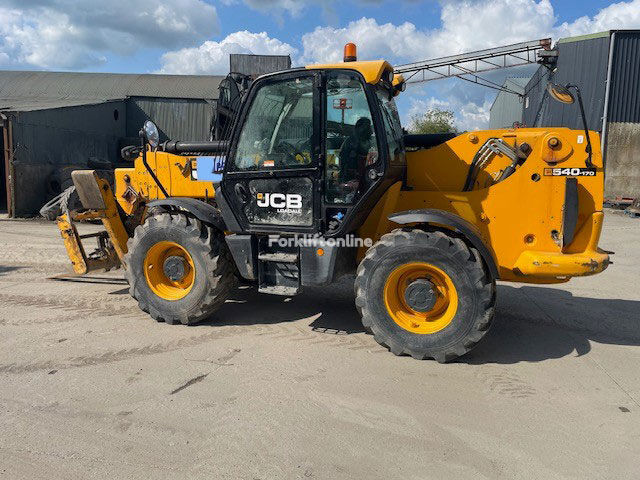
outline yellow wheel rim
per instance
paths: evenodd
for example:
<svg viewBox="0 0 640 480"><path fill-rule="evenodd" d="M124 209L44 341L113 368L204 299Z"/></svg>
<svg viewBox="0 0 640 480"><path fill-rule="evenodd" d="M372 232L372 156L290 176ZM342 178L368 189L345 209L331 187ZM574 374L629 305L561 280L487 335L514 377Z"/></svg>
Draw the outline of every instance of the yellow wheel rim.
<svg viewBox="0 0 640 480"><path fill-rule="evenodd" d="M147 252L144 262L144 270L147 283L150 289L158 296L166 300L175 301L183 298L189 293L193 286L195 277L195 269L193 261L190 255L186 249L177 243L168 241L162 241L153 245ZM165 271L165 266L167 261L176 262L180 263L180 259L182 259L182 264L183 274L176 278L169 278Z"/></svg>
<svg viewBox="0 0 640 480"><path fill-rule="evenodd" d="M397 325L413 333L420 334L432 334L442 330L450 324L456 314L458 305L458 298L457 291L450 277L441 269L428 263L420 262L414 262L399 266L391 272L385 284L384 291L385 305L390 316ZM425 279L432 283L436 296L435 303L429 311L424 312L416 311L407 304L405 294L408 287L413 281Z"/></svg>

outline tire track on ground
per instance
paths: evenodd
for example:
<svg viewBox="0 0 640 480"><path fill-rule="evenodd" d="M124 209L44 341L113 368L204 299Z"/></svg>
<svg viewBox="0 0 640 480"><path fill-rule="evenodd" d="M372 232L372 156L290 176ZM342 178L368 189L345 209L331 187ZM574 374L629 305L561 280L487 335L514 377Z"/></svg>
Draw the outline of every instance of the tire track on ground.
<svg viewBox="0 0 640 480"><path fill-rule="evenodd" d="M88 296L79 297L72 295L40 295L36 296L12 294L0 294L0 302L7 305L29 307L38 307L59 310L76 313L85 317L105 316L106 317L116 316L131 317L140 317L143 315L135 306L131 301L129 297L120 298L116 297L109 297L106 302L103 293L94 297ZM20 324L28 324L32 322L27 321Z"/></svg>
<svg viewBox="0 0 640 480"><path fill-rule="evenodd" d="M502 368L499 369L489 368L485 366L478 371L478 376L492 393L514 399L525 399L537 395L537 390L521 378L515 372Z"/></svg>
<svg viewBox="0 0 640 480"><path fill-rule="evenodd" d="M47 318L36 318L26 321L24 319L18 320L12 319L0 318L0 326L14 326L37 325L44 325L66 323L70 323L87 318L87 316L81 313L77 313L64 316L59 316Z"/></svg>
<svg viewBox="0 0 640 480"><path fill-rule="evenodd" d="M223 329L217 329L206 334L182 338L163 343L157 343L148 345L117 350L108 350L104 352L69 358L60 362L50 360L32 363L0 365L0 373L26 373L44 370L57 370L111 363L136 357L163 353L195 346L210 341L234 336L240 333L241 327L230 327Z"/></svg>
<svg viewBox="0 0 640 480"><path fill-rule="evenodd" d="M136 357L159 354L197 346L208 342L241 335L250 335L267 337L277 340L306 343L313 346L325 346L356 351L366 349L373 353L384 353L388 351L376 343L371 336L363 334L338 335L321 333L292 324L258 324L254 325L233 325L217 327L213 326L211 331L201 335L196 335L161 343L156 343L142 346L116 350L108 350L104 352L68 358L62 361L54 360L47 360L29 363L15 363L0 365L0 373L13 374L28 373L46 370L58 370L111 363ZM284 333L288 333L285 338L280 338Z"/></svg>

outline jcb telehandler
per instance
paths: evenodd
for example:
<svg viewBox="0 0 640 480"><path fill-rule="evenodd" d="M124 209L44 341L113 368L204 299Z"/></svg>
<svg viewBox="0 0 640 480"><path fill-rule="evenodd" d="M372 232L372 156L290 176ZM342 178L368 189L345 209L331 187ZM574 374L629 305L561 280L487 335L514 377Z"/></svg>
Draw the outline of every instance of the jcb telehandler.
<svg viewBox="0 0 640 480"><path fill-rule="evenodd" d="M497 280L543 284L566 282L572 277L596 274L608 267L609 255L597 247L603 220L603 168L597 133L559 128L526 128L480 131L455 135L404 135L393 99L404 90L404 81L386 61L356 62L353 44L349 44L344 63L311 66L265 75L250 85L227 141L191 142L169 141L159 145L157 127L148 121L141 132L142 146L133 166L115 170L115 196L109 183L90 170L73 172L73 179L84 209L59 216L58 223L76 273L124 266L131 294L154 319L172 324L192 324L207 318L222 305L239 278L255 284L261 293L294 295L306 286L330 285L340 274L355 273L355 301L366 329L394 354L448 361L468 352L487 333L494 314ZM101 218L107 231L97 234L98 250L87 255L73 221ZM571 103L575 98L568 88L549 84L548 93L557 100Z"/></svg>

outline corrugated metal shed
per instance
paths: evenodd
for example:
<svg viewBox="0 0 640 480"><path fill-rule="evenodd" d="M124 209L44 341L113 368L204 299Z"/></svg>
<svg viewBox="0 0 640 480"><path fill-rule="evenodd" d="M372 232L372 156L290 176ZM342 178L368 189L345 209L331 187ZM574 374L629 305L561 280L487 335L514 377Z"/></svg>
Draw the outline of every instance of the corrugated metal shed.
<svg viewBox="0 0 640 480"><path fill-rule="evenodd" d="M119 149L122 145L138 142L138 129L148 118L157 123L163 139L204 140L209 138L221 76L142 75L8 71L0 71L0 111L8 118L12 128L10 167L9 197L13 215L20 216L35 214L45 201L69 183L72 169L87 168L89 161L114 166L120 159Z"/></svg>
<svg viewBox="0 0 640 480"><path fill-rule="evenodd" d="M159 129L161 141L169 140L198 141L209 139L211 126L215 114L216 102L199 99L173 99L142 97L133 97L127 100L127 137L137 137L140 126L148 119L152 119Z"/></svg>
<svg viewBox="0 0 640 480"><path fill-rule="evenodd" d="M99 73L73 73L26 71L0 71L0 107L5 109L21 102L27 102L31 105L42 102L67 100L71 101L86 100L93 102L125 98L133 96L190 99L218 99L218 85L224 76L187 75L121 74Z"/></svg>
<svg viewBox="0 0 640 480"><path fill-rule="evenodd" d="M538 69L525 88L526 93L523 120L526 126L564 126L576 129L582 128L580 113L577 103L570 105L563 104L550 99L546 91L548 81L561 84L574 83L580 88L584 100L588 123L591 129L601 131L604 108L609 48L609 31L597 34L559 40L556 47L558 51L557 71L553 73L543 66Z"/></svg>
<svg viewBox="0 0 640 480"><path fill-rule="evenodd" d="M74 169L87 167L90 163L112 165L119 160L119 141L125 134L125 115L126 105L123 100L96 104L41 110L15 112L7 115L11 122L12 132L12 195L13 214L19 216L35 214L46 200L70 184L70 172Z"/></svg>
<svg viewBox="0 0 640 480"><path fill-rule="evenodd" d="M523 103L522 98L514 93L500 90L490 109L490 129L511 128L515 122L522 122L522 117ZM508 77L502 86L512 91L523 94L526 86L531 77Z"/></svg>
<svg viewBox="0 0 640 480"><path fill-rule="evenodd" d="M640 31L635 31L620 31L614 32L614 50L611 75L612 81L609 98L609 105L608 122L627 122L640 123Z"/></svg>
<svg viewBox="0 0 640 480"><path fill-rule="evenodd" d="M0 146L2 165L9 165L8 170L0 169L0 196L7 194L10 215L20 216L35 214L45 201L57 193L70 182L70 172L74 169L87 167L91 162L109 170L120 161L119 151L122 146L139 142L138 131L146 120L152 120L158 125L162 141L169 139L190 141L210 139L215 117L220 84L224 76L41 72L33 71L0 71L0 138L7 137L8 147ZM253 76L289 68L291 63L289 56L238 55L232 62L241 71Z"/></svg>
<svg viewBox="0 0 640 480"><path fill-rule="evenodd" d="M605 134L606 143L605 156L606 167L605 190L609 197L640 197L640 31L612 31L613 54L611 59L610 88L608 99L608 110Z"/></svg>
<svg viewBox="0 0 640 480"><path fill-rule="evenodd" d="M286 55L282 56L270 55L234 54L230 54L230 73L239 73L253 77L255 77L265 74L290 69L291 67L291 61L290 56Z"/></svg>

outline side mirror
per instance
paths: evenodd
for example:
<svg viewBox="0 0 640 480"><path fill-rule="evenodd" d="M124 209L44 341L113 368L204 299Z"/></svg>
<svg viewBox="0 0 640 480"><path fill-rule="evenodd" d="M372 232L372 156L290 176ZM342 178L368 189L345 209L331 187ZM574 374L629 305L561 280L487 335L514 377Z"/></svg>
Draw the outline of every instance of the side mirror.
<svg viewBox="0 0 640 480"><path fill-rule="evenodd" d="M405 91L406 89L406 82L402 74L399 74L394 76L392 84L393 86L393 96L397 96L400 93Z"/></svg>
<svg viewBox="0 0 640 480"><path fill-rule="evenodd" d="M157 126L151 121L148 120L144 123L143 130L145 138L149 144L153 149L157 148L159 144L159 134Z"/></svg>
<svg viewBox="0 0 640 480"><path fill-rule="evenodd" d="M406 90L406 82L402 81L402 82L395 85L394 86L393 92L393 96L397 96L398 95Z"/></svg>
<svg viewBox="0 0 640 480"><path fill-rule="evenodd" d="M594 166L592 160L592 147L582 98L580 90L577 85L569 84L562 86L549 82L547 85L547 90L551 97L560 102L566 104L573 104L576 99L569 89L570 88L574 89L576 93L581 115L586 143L585 151L587 154L587 158L585 161L587 168L593 168Z"/></svg>
<svg viewBox="0 0 640 480"><path fill-rule="evenodd" d="M547 85L547 91L551 97L560 102L566 104L572 104L575 102L575 98L566 86L559 85L549 82Z"/></svg>

